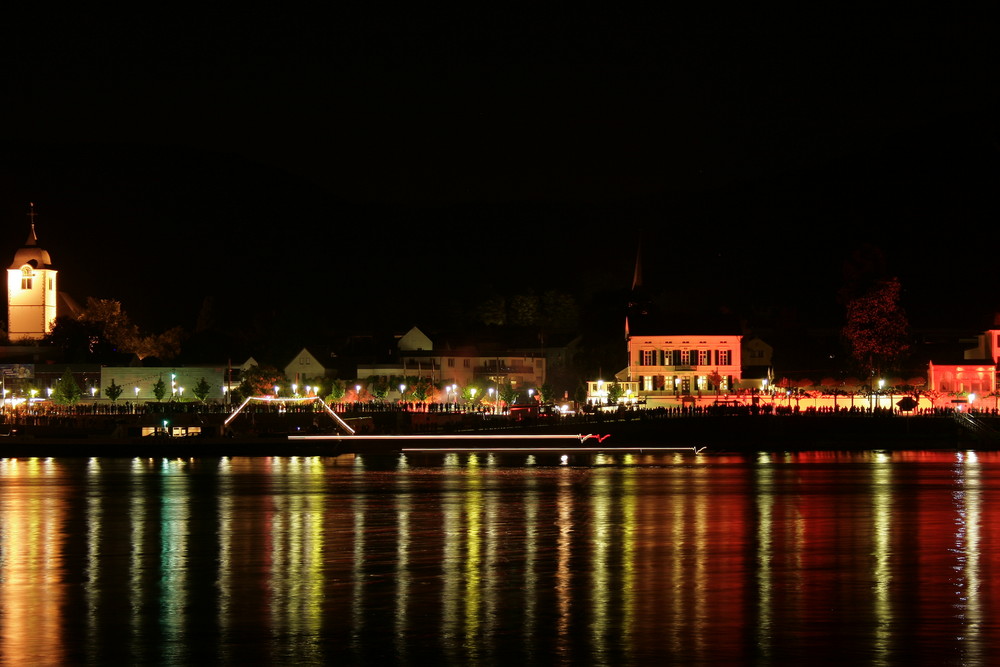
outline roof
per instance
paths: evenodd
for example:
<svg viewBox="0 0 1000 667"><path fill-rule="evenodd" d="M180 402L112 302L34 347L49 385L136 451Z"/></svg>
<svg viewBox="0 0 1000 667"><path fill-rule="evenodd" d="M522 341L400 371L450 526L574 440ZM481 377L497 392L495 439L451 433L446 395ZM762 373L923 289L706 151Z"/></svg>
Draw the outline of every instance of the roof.
<svg viewBox="0 0 1000 667"><path fill-rule="evenodd" d="M29 265L37 269L52 269L50 256L47 250L42 249L37 246L37 239L34 233L34 226L32 226L32 230L25 245L16 252L12 263L8 269L18 270L25 265Z"/></svg>

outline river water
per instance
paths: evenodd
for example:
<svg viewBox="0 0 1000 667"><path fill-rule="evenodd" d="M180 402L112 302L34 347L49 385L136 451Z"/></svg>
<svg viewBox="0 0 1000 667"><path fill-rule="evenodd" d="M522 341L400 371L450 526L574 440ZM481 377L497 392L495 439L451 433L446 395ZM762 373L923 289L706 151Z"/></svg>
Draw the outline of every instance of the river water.
<svg viewBox="0 0 1000 667"><path fill-rule="evenodd" d="M1000 656L1000 613L1000 454L993 452L862 452L598 456L563 461L559 457L439 455L416 458L0 459L0 661L4 664L223 664L508 664L985 665Z"/></svg>

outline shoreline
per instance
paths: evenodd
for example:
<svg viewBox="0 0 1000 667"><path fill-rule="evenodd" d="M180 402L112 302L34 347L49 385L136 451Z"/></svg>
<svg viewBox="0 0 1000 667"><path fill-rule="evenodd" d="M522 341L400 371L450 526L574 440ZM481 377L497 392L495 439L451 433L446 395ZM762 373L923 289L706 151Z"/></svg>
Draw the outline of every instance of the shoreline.
<svg viewBox="0 0 1000 667"><path fill-rule="evenodd" d="M524 423L502 427L387 434L383 438L328 434L322 440L299 429L290 433L181 436L114 436L109 430L55 432L25 427L16 434L0 438L0 458L43 457L160 457L178 458L232 456L337 456L345 454L394 455L419 447L421 455L458 448L484 452L513 453L526 448L521 436L565 438L554 446L546 441L544 450L570 454L597 451L611 453L665 448L702 449L707 453L776 452L828 450L1000 450L1000 417L982 416L975 431L946 416L846 416L817 414L789 416L705 416L662 419L612 419L583 422ZM589 436L585 441L567 440L567 436ZM484 443L484 435L502 436Z"/></svg>

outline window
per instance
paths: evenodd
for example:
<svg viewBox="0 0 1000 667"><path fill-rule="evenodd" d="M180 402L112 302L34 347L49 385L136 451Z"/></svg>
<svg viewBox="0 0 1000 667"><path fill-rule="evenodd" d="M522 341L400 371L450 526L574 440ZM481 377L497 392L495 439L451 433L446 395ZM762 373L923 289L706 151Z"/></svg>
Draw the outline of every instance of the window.
<svg viewBox="0 0 1000 667"><path fill-rule="evenodd" d="M467 358L463 360L463 368L470 368L471 364L471 360Z"/></svg>
<svg viewBox="0 0 1000 667"><path fill-rule="evenodd" d="M710 354L710 350L698 350L698 365L708 365L711 363Z"/></svg>
<svg viewBox="0 0 1000 667"><path fill-rule="evenodd" d="M719 365L732 365L732 350L719 350Z"/></svg>
<svg viewBox="0 0 1000 667"><path fill-rule="evenodd" d="M641 350L641 358L640 365L647 366L651 366L656 365L656 357L655 350Z"/></svg>
<svg viewBox="0 0 1000 667"><path fill-rule="evenodd" d="M680 365L690 365L691 361L691 350L681 350L680 355Z"/></svg>
<svg viewBox="0 0 1000 667"><path fill-rule="evenodd" d="M33 274L30 267L25 266L22 270L21 287L22 290L32 290L32 285Z"/></svg>
<svg viewBox="0 0 1000 667"><path fill-rule="evenodd" d="M447 361L447 367L450 368L454 368L455 364L455 359L453 358L448 358Z"/></svg>

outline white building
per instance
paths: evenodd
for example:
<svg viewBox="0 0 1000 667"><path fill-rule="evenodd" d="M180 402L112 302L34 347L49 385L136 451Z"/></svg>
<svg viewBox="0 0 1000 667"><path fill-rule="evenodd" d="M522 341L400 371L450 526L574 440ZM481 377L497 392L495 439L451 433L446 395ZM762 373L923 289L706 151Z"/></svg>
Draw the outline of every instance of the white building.
<svg viewBox="0 0 1000 667"><path fill-rule="evenodd" d="M8 339L12 342L25 339L40 340L49 332L54 325L57 314L57 271L53 269L49 253L38 246L34 220L33 204L29 216L31 220L31 228L25 245L16 252L12 263L8 269Z"/></svg>
<svg viewBox="0 0 1000 667"><path fill-rule="evenodd" d="M484 351L473 346L436 349L432 340L417 328L413 327L398 340L398 361L390 363L358 364L357 377L362 380L372 376L413 376L425 378L443 385L457 384L460 388L474 383L493 384L504 384L509 382L515 389L539 387L546 382L547 358L543 349L506 348Z"/></svg>
<svg viewBox="0 0 1000 667"><path fill-rule="evenodd" d="M625 371L625 380L637 383L639 396L691 395L705 393L728 393L736 390L741 380L741 335L672 334L668 335L629 335L627 341L629 365Z"/></svg>

